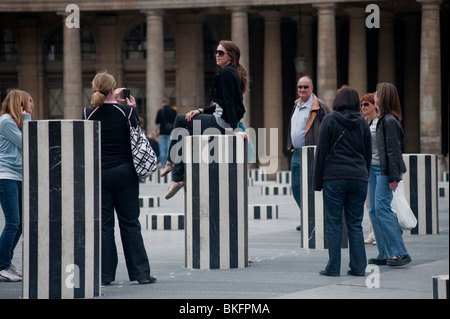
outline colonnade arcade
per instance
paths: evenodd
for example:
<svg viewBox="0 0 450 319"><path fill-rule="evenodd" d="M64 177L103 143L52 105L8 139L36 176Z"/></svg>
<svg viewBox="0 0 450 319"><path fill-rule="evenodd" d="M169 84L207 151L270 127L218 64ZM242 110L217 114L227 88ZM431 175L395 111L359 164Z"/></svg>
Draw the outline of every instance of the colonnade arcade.
<svg viewBox="0 0 450 319"><path fill-rule="evenodd" d="M2 100L10 88L19 87L31 93L37 106L33 119L62 118L80 118L83 107L88 106L91 93L91 82L96 72L106 70L115 76L119 87L128 87L137 99L139 110L148 131L154 130L156 113L163 97L168 96L179 113L209 104L209 88L217 71L213 54L220 39L231 39L241 47L241 62L250 74L250 90L245 96L246 114L243 122L250 127L278 128L278 149L280 169L288 168L288 157L285 151L286 130L291 108L296 97L296 81L301 74L310 74L314 82L314 92L331 107L336 89L345 84L353 86L361 95L375 90L376 83L383 81L395 83L399 90L404 111L403 123L406 135L406 152L418 152L444 155L448 153L448 121L444 120L448 114L448 78L440 77L447 65L441 57L441 52L448 54L448 43L441 44L441 27L448 27L448 21L441 21L442 5L448 17L448 4L444 6L439 0L419 0L415 1L401 1L405 7L384 6L380 3L380 28L369 29L366 24L366 3L325 3L279 6L251 6L158 10L81 11L81 28L64 28L67 12L28 12L0 13L0 87ZM301 56L304 62L302 70L295 70L294 59Z"/></svg>

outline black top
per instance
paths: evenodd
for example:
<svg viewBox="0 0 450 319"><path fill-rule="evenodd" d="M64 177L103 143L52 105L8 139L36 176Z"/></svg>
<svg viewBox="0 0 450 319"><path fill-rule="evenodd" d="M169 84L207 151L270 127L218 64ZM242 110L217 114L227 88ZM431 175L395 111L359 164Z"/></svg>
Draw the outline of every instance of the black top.
<svg viewBox="0 0 450 319"><path fill-rule="evenodd" d="M372 146L371 135L368 123L359 112L345 110L341 111L336 111L325 116L320 127L319 136L316 149L314 168L314 189L318 191L322 190L322 181L327 180L352 179L357 180L368 181L372 157ZM332 150L333 146L345 128L345 132Z"/></svg>
<svg viewBox="0 0 450 319"><path fill-rule="evenodd" d="M242 81L239 77L237 67L226 65L215 78L210 96L212 101L220 105L223 110L222 118L225 122L229 123L232 128L235 129L245 113L245 108L243 104L243 95L242 93L243 85ZM205 107L204 112L207 114L213 114L216 106L211 106L209 107Z"/></svg>
<svg viewBox="0 0 450 319"><path fill-rule="evenodd" d="M120 105L109 103L105 103L101 106L88 108L81 118L85 119L101 121L101 157L102 169L115 167L127 163L132 163L132 159L130 139L130 133L128 121L128 117L131 111L130 121L132 126L135 127L140 124L136 113L132 106L126 105ZM118 108L119 108L125 113L126 117L124 115Z"/></svg>
<svg viewBox="0 0 450 319"><path fill-rule="evenodd" d="M159 109L157 114L155 123L160 125L160 135L170 135L171 132L173 128L173 126L177 113L170 105L165 105L160 110Z"/></svg>

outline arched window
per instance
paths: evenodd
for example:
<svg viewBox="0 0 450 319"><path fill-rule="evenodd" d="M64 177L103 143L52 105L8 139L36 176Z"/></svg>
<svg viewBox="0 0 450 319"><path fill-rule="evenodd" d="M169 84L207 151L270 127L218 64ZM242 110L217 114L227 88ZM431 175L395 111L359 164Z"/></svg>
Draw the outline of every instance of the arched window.
<svg viewBox="0 0 450 319"><path fill-rule="evenodd" d="M49 37L45 47L46 51L46 56L48 61L62 61L63 55L63 31L62 26L59 26ZM82 60L94 60L96 52L95 43L94 39L91 33L85 26L81 25L80 31L81 51Z"/></svg>

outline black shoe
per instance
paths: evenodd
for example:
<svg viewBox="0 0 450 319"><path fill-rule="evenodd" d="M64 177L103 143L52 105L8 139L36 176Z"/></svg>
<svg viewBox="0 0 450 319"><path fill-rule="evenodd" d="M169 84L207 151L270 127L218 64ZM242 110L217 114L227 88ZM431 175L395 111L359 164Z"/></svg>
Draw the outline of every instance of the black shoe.
<svg viewBox="0 0 450 319"><path fill-rule="evenodd" d="M328 276L337 277L341 275L337 274L329 274L324 270L322 270L318 273L322 276Z"/></svg>
<svg viewBox="0 0 450 319"><path fill-rule="evenodd" d="M140 285L144 284L148 284L156 282L158 280L154 277L151 276L148 278L138 280L138 282Z"/></svg>
<svg viewBox="0 0 450 319"><path fill-rule="evenodd" d="M364 277L365 275L365 273L355 273L351 270L348 270L347 273L348 275L355 276L359 276Z"/></svg>
<svg viewBox="0 0 450 319"><path fill-rule="evenodd" d="M101 284L103 286L107 286L111 284L111 282L109 281L102 281Z"/></svg>
<svg viewBox="0 0 450 319"><path fill-rule="evenodd" d="M403 266L410 263L412 259L411 258L407 253L406 255L396 256L395 256L392 258L387 260L387 265L393 267L399 266Z"/></svg>
<svg viewBox="0 0 450 319"><path fill-rule="evenodd" d="M387 263L387 259L382 259L372 258L368 260L368 264L373 264L381 266L382 265L386 265Z"/></svg>

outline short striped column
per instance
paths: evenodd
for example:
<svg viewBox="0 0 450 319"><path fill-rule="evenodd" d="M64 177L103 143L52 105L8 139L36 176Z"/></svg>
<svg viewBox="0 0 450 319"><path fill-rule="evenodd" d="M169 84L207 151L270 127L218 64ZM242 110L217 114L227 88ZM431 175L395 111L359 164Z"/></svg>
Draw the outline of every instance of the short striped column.
<svg viewBox="0 0 450 319"><path fill-rule="evenodd" d="M402 154L407 170L403 177L403 182L405 189L405 194L411 208L417 219L417 226L409 232L412 234L439 234L438 215L438 183L437 156L430 154Z"/></svg>
<svg viewBox="0 0 450 319"><path fill-rule="evenodd" d="M100 275L101 207L100 123L95 121L54 120L56 121L32 121L24 123L23 136L23 299L66 299L95 297L100 295Z"/></svg>
<svg viewBox="0 0 450 319"><path fill-rule="evenodd" d="M325 223L323 199L322 191L314 191L313 180L315 146L307 146L301 148L300 161L300 207L301 211L300 215L301 229L302 234L301 239L301 247L311 249L320 249L329 248L325 236ZM343 233L342 248L348 248L348 243L347 232L345 224L345 219L343 219Z"/></svg>
<svg viewBox="0 0 450 319"><path fill-rule="evenodd" d="M291 171L278 171L276 174L276 182L279 184L291 184Z"/></svg>
<svg viewBox="0 0 450 319"><path fill-rule="evenodd" d="M184 230L184 213L155 213L146 215L146 229L157 230Z"/></svg>
<svg viewBox="0 0 450 319"><path fill-rule="evenodd" d="M248 232L247 145L242 137L231 135L196 135L185 137L183 153L185 166L185 223L186 267L198 269L223 269L248 267Z"/></svg>
<svg viewBox="0 0 450 319"><path fill-rule="evenodd" d="M159 207L160 205L160 198L157 196L148 196L140 195L139 198L139 203L141 208L146 208Z"/></svg>
<svg viewBox="0 0 450 319"><path fill-rule="evenodd" d="M289 185L264 185L266 186L261 186L261 195L291 195L292 193L291 186Z"/></svg>
<svg viewBox="0 0 450 319"><path fill-rule="evenodd" d="M446 275L433 276L432 278L433 290L433 299L449 299L449 275L448 274Z"/></svg>
<svg viewBox="0 0 450 319"><path fill-rule="evenodd" d="M267 181L267 171L266 169L262 169L256 168L258 169L249 169L248 172L249 178L250 178L255 182L263 182Z"/></svg>
<svg viewBox="0 0 450 319"><path fill-rule="evenodd" d="M262 219L278 219L278 205L274 204L250 204L248 208L248 213L249 219L253 219L257 220Z"/></svg>

